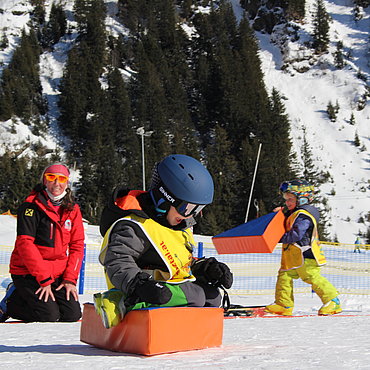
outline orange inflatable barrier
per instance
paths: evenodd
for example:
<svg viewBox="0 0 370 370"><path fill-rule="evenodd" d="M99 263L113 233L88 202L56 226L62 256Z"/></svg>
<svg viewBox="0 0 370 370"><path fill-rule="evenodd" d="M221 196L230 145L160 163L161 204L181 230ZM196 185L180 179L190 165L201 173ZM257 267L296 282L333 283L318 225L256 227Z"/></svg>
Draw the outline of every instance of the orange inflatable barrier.
<svg viewBox="0 0 370 370"><path fill-rule="evenodd" d="M84 304L80 335L80 341L101 348L113 351L146 355L150 355L215 347L222 345L223 325L223 309L211 307L177 307L144 309L129 311L119 325L109 329L105 328L100 317L96 312L93 303ZM191 335L188 334L191 329Z"/></svg>
<svg viewBox="0 0 370 370"><path fill-rule="evenodd" d="M216 249L219 254L255 253L272 253L285 231L284 223L285 217L282 211L277 212L273 212L238 226L234 228L212 237L212 241Z"/></svg>

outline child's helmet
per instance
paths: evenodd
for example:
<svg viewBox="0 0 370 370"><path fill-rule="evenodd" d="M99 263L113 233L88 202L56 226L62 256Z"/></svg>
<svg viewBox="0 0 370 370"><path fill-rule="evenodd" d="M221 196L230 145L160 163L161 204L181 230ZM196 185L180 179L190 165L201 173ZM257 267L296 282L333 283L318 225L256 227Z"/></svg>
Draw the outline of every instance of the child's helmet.
<svg viewBox="0 0 370 370"><path fill-rule="evenodd" d="M294 179L296 180L286 181L281 184L279 190L283 193L291 193L297 197L297 203L299 206L311 203L313 199L314 195L314 186L305 180Z"/></svg>
<svg viewBox="0 0 370 370"><path fill-rule="evenodd" d="M194 215L200 212L205 205L212 203L214 192L214 185L212 177L206 168L197 160L189 156L176 154L167 156L155 166L153 173L150 193L158 212L163 213L167 213L171 205L174 206L180 214L186 217L190 215Z"/></svg>

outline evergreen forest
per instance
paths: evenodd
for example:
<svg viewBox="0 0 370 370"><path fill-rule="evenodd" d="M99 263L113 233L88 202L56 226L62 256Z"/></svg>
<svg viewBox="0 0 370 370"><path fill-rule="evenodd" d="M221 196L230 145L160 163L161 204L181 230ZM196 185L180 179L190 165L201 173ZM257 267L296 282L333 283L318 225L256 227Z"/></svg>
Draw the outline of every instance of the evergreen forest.
<svg viewBox="0 0 370 370"><path fill-rule="evenodd" d="M78 35L69 51L62 78L59 85L58 126L65 139L61 145L63 150L50 152L40 145L32 145L33 156L20 156L18 152L8 150L0 159L0 212L9 210L13 213L37 182L44 166L52 161L62 160L79 171L80 176L74 190L85 219L96 224L113 188L119 184L131 189L143 189L142 144L145 150L145 182L149 187L153 165L165 156L173 153L190 155L202 161L212 174L215 184L215 198L213 204L206 207L195 228L195 233L214 235L244 222L259 148L261 149L248 220L270 212L282 202L278 189L280 182L308 172L309 168L297 168L290 138L290 123L279 91L268 92L264 84L255 32L247 18L238 22L228 1L182 0L119 0L117 17L124 31L118 35L108 34L105 23L107 8L102 0L75 0L73 9L74 29L67 21L67 15L62 2L53 4L47 21L44 0L31 0L34 8L29 32L24 31L10 63L3 70L0 83L0 120L20 120L30 126L34 134L43 135L49 128L49 109L41 88L39 61L42 52L53 49L60 39L74 33ZM272 1L284 9L286 17L295 19L304 17L304 1ZM243 5L253 16L252 5L257 9L261 1L245 1ZM210 12L194 11L201 6L210 6ZM193 30L191 36L183 30L185 24Z"/></svg>

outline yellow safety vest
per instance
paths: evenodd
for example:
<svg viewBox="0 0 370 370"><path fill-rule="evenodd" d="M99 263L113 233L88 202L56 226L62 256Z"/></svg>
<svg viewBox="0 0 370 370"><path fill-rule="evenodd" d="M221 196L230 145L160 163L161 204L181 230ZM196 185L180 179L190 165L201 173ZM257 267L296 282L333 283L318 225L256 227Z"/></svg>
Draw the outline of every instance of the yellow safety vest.
<svg viewBox="0 0 370 370"><path fill-rule="evenodd" d="M290 231L297 217L301 214L309 216L312 221L314 225L311 240L311 244L310 246L312 250L314 258L319 266L326 264L326 260L323 251L319 242L318 232L317 227L317 223L315 217L305 210L299 209L293 213L287 218L286 223L286 230ZM304 246L302 247L297 244L293 243L294 244L283 244L282 250L281 265L280 271L285 271L298 268L304 265L304 260L303 254L304 250Z"/></svg>
<svg viewBox="0 0 370 370"><path fill-rule="evenodd" d="M183 230L174 230L161 225L153 220L144 218L132 214L126 217L118 219L109 229L106 233L103 240L99 257L99 261L103 264L111 231L117 222L125 222L130 225L135 226L139 226L150 243L158 253L167 267L167 271L163 271L158 269L150 271L154 280L175 284L181 283L187 281L195 281L196 279L191 273L190 267L193 259L191 251L195 243L191 229ZM106 274L107 285L109 289L114 287Z"/></svg>

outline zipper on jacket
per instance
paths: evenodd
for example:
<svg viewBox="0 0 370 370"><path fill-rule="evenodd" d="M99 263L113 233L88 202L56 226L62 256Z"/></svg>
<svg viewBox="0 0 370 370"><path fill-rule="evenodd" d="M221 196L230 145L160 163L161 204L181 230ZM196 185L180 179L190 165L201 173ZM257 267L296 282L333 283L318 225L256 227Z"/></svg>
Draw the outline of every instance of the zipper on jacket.
<svg viewBox="0 0 370 370"><path fill-rule="evenodd" d="M53 239L53 235L54 225L51 221L50 232L50 239L52 240Z"/></svg>
<svg viewBox="0 0 370 370"><path fill-rule="evenodd" d="M75 271L77 271L77 268L79 264L80 258L78 258L75 265L74 270Z"/></svg>

